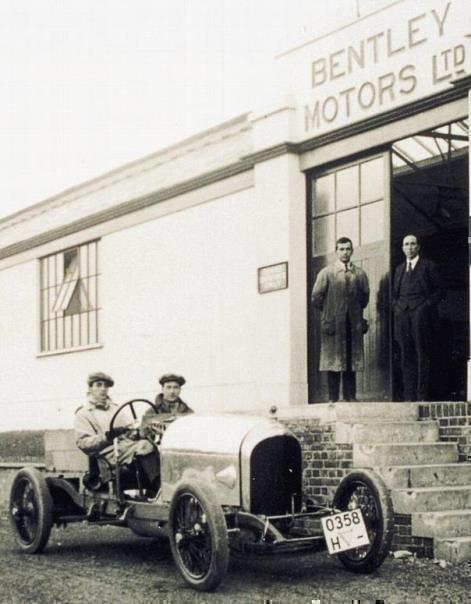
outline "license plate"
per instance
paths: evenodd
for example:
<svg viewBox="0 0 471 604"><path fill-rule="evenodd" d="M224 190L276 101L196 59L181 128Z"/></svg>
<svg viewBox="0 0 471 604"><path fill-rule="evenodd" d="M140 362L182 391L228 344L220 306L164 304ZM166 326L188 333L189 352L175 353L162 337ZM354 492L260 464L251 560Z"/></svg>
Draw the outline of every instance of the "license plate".
<svg viewBox="0 0 471 604"><path fill-rule="evenodd" d="M370 544L361 510L359 507L358 509L343 512L321 518L322 527L328 550L330 554L336 554L340 552Z"/></svg>

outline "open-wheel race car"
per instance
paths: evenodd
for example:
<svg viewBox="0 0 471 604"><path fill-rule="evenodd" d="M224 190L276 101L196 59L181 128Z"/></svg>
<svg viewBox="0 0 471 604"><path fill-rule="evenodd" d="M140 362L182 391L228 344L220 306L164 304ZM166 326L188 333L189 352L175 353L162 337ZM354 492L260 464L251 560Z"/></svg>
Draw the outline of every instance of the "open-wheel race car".
<svg viewBox="0 0 471 604"><path fill-rule="evenodd" d="M193 414L179 418L169 423L158 444L161 466L160 490L150 498L132 467L116 468L103 480L97 472L96 458L90 459L88 472L76 475L25 468L19 470L13 482L10 497L10 518L18 547L26 553L40 553L47 544L52 527L85 521L89 526L104 524L130 528L134 533L144 536L169 539L173 558L184 580L196 590L212 590L221 582L227 571L230 553L246 555L290 554L324 550L337 554L344 566L353 572L370 573L382 564L390 549L393 526L393 514L389 493L381 480L372 470L354 470L341 480L330 507L316 504L302 494L302 452L298 439L275 419L236 415L205 416ZM306 531L306 524L320 527L309 535ZM133 411L133 400L120 407L130 406Z"/></svg>

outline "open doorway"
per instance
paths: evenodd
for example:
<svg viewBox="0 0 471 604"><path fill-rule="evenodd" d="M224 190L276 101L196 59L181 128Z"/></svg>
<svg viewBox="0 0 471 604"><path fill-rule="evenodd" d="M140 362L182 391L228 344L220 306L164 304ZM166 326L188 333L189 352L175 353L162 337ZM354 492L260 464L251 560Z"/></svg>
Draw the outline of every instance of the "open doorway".
<svg viewBox="0 0 471 604"><path fill-rule="evenodd" d="M468 123L464 119L444 126L426 131L395 143L392 148L391 244L391 270L404 260L401 249L402 239L406 234L415 234L421 242L421 254L438 264L445 290L445 296L439 307L440 322L433 349L430 394L431 400L467 400L466 371L469 354L469 275L468 252L469 183L468 166ZM402 400L400 355L397 343L392 342L392 380L393 400Z"/></svg>
<svg viewBox="0 0 471 604"><path fill-rule="evenodd" d="M389 240L390 150L383 151L315 170L308 176L309 266L309 293L320 270L336 261L336 240L346 236L352 241L354 250L352 261L365 272L369 280L370 294L369 303L362 313L369 327L364 337L364 371L358 371L356 375L357 398L364 401L390 400L389 289ZM321 343L321 325L319 312L310 312L308 317L309 403L324 402L328 400L327 372L319 370Z"/></svg>

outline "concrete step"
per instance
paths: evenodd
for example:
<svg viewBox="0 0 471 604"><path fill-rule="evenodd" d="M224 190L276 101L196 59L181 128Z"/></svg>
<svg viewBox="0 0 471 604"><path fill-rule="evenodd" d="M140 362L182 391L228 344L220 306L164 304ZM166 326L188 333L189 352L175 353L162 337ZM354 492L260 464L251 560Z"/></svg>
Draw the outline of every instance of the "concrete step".
<svg viewBox="0 0 471 604"><path fill-rule="evenodd" d="M365 419L383 421L387 417L389 422L399 421L414 421L418 419L418 408L416 404L412 403L365 402L349 403L337 402L339 403L330 403L336 421L350 422L354 422L361 419Z"/></svg>
<svg viewBox="0 0 471 604"><path fill-rule="evenodd" d="M412 514L411 519L412 536L417 537L444 538L465 537L471 537L471 509L447 510L431 512L417 512Z"/></svg>
<svg viewBox="0 0 471 604"><path fill-rule="evenodd" d="M253 409L253 413L263 416L267 415L283 420L293 419L314 418L327 423L343 422L352 423L363 420L370 421L382 421L386 418L390 421L418 421L418 407L417 403L360 402L338 402L336 403L323 403L282 406L276 406L276 411L270 412L268 407Z"/></svg>
<svg viewBox="0 0 471 604"><path fill-rule="evenodd" d="M377 468L378 466L411 465L426 464L432 462L439 464L457 462L458 458L456 443L404 443L386 444L353 444L353 467L364 467Z"/></svg>
<svg viewBox="0 0 471 604"><path fill-rule="evenodd" d="M427 512L451 510L462 510L471 509L471 486L453 486L449 487L425 487L406 489L392 489L391 494L394 511L398 514L411 514L417 512Z"/></svg>
<svg viewBox="0 0 471 604"><path fill-rule="evenodd" d="M428 487L435 486L457 486L461 485L465 486L471 484L471 463L450 463L444 464L401 465L380 467L374 468L382 477L386 485L390 488Z"/></svg>
<svg viewBox="0 0 471 604"><path fill-rule="evenodd" d="M456 563L460 563L471 560L471 536L462 537L438 539L434 541L434 557L438 559L443 559L449 562Z"/></svg>
<svg viewBox="0 0 471 604"><path fill-rule="evenodd" d="M355 443L362 444L407 442L411 443L420 442L437 442L439 438L438 423L435 421L425 421L421 422L415 421L365 421L359 420L355 423L345 422L338 422L336 425L336 439L338 443Z"/></svg>

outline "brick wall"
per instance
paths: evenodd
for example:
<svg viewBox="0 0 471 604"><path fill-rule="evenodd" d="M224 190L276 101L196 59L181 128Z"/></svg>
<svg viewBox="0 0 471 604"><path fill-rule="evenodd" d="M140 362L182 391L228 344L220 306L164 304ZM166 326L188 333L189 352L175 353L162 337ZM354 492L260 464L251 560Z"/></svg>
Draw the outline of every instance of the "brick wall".
<svg viewBox="0 0 471 604"><path fill-rule="evenodd" d="M393 551L400 550L407 550L418 555L420 557L424 556L425 557L432 558L434 554L433 551L433 538L418 537L412 536L411 525L411 516L406 514L395 514L394 519L394 533L392 547Z"/></svg>
<svg viewBox="0 0 471 604"><path fill-rule="evenodd" d="M439 427L439 435L440 441L449 442L456 442L458 446L459 457L459 461L471 461L471 402L425 402L419 404L419 420L434 420L438 421Z"/></svg>
<svg viewBox="0 0 471 604"><path fill-rule="evenodd" d="M299 439L302 447L304 465L303 472L303 484L306 495L322 505L330 505L337 486L340 481L353 467L353 444L337 444L335 422L322 422L318 419L297 419L281 420Z"/></svg>

